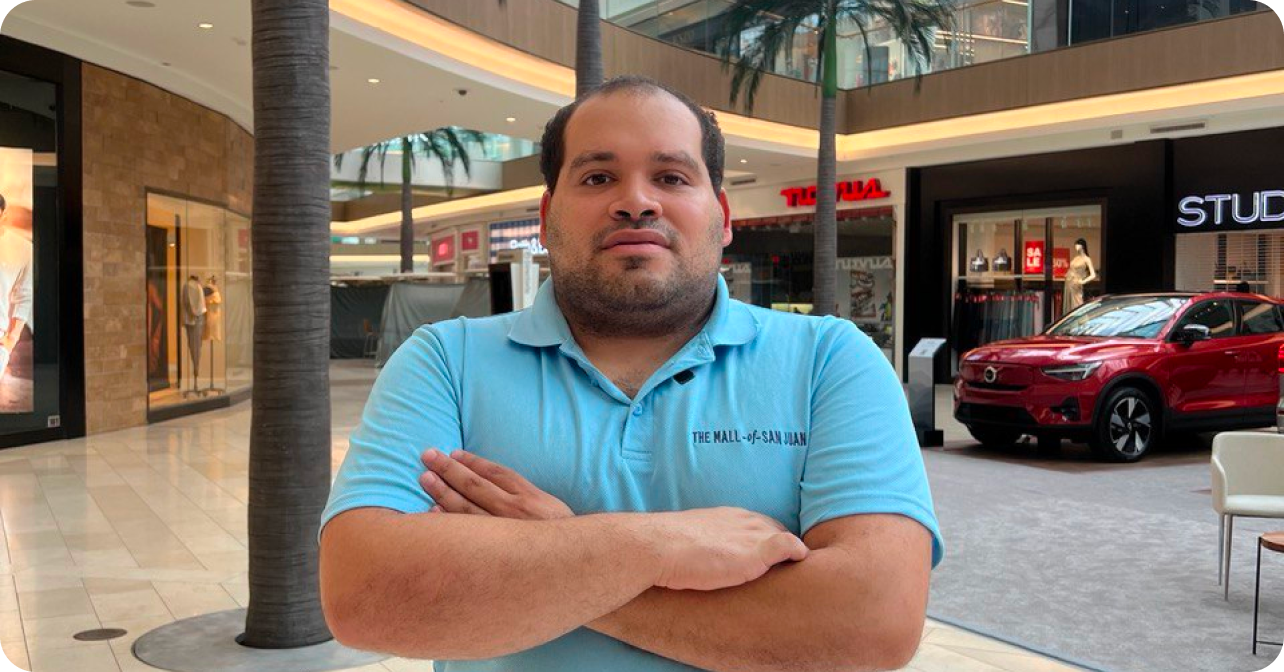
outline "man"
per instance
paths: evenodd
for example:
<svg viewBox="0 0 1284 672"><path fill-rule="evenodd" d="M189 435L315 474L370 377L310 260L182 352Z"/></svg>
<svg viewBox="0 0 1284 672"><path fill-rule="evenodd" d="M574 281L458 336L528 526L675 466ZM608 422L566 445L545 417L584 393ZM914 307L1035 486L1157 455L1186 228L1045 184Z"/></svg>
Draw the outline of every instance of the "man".
<svg viewBox="0 0 1284 672"><path fill-rule="evenodd" d="M777 314L730 300L718 271L722 249L732 237L723 173L723 143L715 120L688 99L644 78L613 79L558 113L544 131L542 165L547 188L541 204L541 234L553 271L529 311L476 320L455 320L422 328L393 355L376 383L322 518L321 596L331 630L344 645L436 661L438 671L893 670L909 661L921 636L930 570L941 551L925 475L899 382L878 349L848 321Z"/></svg>
<svg viewBox="0 0 1284 672"><path fill-rule="evenodd" d="M20 340L25 327L30 321L33 301L32 244L30 240L14 230L8 218L8 205L4 197L0 194L0 319L4 320L0 333L0 381L8 371L12 355Z"/></svg>

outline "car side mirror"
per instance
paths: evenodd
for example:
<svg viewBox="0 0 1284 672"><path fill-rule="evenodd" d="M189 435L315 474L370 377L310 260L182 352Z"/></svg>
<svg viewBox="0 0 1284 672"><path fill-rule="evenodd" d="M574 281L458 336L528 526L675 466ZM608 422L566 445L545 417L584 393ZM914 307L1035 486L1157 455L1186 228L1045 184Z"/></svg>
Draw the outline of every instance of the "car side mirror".
<svg viewBox="0 0 1284 672"><path fill-rule="evenodd" d="M1195 324L1187 324L1180 329L1175 337L1176 341L1188 346L1198 341L1209 340L1211 337L1211 330L1207 326Z"/></svg>

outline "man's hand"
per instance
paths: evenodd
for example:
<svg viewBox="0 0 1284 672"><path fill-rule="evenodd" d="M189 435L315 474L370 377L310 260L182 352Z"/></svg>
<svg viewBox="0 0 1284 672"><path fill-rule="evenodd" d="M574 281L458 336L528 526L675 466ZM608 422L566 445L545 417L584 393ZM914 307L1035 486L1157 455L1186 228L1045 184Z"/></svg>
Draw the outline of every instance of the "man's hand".
<svg viewBox="0 0 1284 672"><path fill-rule="evenodd" d="M528 520L549 520L572 517L574 513L565 503L536 487L515 471L462 450L455 451L449 456L435 449L429 449L420 456L427 469L419 478L421 486L438 503L433 512L462 513Z"/></svg>
<svg viewBox="0 0 1284 672"><path fill-rule="evenodd" d="M802 540L787 531L783 525L768 516L735 507L712 508L650 514L646 524L646 536L653 541L661 566L661 575L655 586L669 589L714 590L740 585L757 579L779 562L804 560L809 550ZM575 514L561 501L536 487L515 471L461 450L448 455L431 448L420 456L427 469L420 478L420 484L437 503L431 511L483 515L528 520L546 520L571 517Z"/></svg>

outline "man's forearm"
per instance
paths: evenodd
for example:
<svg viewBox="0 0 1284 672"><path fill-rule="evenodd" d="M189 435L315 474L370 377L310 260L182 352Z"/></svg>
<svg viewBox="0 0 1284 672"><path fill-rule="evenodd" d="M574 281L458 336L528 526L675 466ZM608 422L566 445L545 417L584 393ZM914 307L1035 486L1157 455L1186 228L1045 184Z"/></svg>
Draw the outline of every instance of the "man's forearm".
<svg viewBox="0 0 1284 672"><path fill-rule="evenodd" d="M347 537L323 539L322 584L327 616L338 639L348 645L414 658L457 659L489 658L528 649L553 639L626 604L655 583L656 558L637 532L640 514L608 514L547 521L526 521L476 516L429 514L401 514L385 510L363 510L383 514L358 520L359 525L327 525L325 534ZM326 548L362 549L358 552L326 552Z"/></svg>
<svg viewBox="0 0 1284 672"><path fill-rule="evenodd" d="M755 582L713 592L677 591L653 588L616 611L587 625L596 631L658 655L711 671L782 672L809 670L872 670L899 667L891 645L904 639L900 633L889 633L883 625L897 622L891 613L882 613L885 594L859 566L853 566L849 554L830 549L814 550L803 563L779 565Z"/></svg>

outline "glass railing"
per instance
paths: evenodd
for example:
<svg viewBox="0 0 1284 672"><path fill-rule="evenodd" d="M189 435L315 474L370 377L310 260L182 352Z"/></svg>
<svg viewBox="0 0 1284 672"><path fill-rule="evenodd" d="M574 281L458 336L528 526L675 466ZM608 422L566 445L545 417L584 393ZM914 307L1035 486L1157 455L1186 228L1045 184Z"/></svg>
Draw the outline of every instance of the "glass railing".
<svg viewBox="0 0 1284 672"><path fill-rule="evenodd" d="M956 3L954 26L936 31L932 58L920 70L925 74L1040 52L1076 44L1255 11L1263 6L1249 0L962 0ZM644 35L697 51L718 55L718 43L725 38L725 17L734 0L599 0L601 15L606 20ZM839 26L839 87L849 89L914 76L917 70L905 46L886 25L875 21L867 26L868 45L855 24ZM815 21L807 22L777 56L775 74L814 82L818 78L818 35ZM734 36L735 54L758 38L753 30ZM578 0L559 0L565 4L578 7Z"/></svg>

